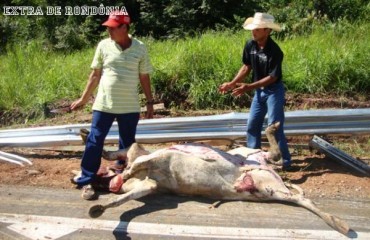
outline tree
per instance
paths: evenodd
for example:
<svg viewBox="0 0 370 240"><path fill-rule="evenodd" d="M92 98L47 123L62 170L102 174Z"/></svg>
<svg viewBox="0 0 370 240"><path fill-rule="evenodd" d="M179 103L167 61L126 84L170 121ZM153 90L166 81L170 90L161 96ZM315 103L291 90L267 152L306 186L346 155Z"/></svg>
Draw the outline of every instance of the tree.
<svg viewBox="0 0 370 240"><path fill-rule="evenodd" d="M143 28L138 30L141 35L150 35L156 38L172 38L183 37L188 35L192 36L207 30L213 30L225 28L240 28L242 23L246 17L252 15L255 11L260 9L257 4L257 1L249 0L196 0L192 1L182 0L156 0L152 1L138 0L140 4L141 21Z"/></svg>

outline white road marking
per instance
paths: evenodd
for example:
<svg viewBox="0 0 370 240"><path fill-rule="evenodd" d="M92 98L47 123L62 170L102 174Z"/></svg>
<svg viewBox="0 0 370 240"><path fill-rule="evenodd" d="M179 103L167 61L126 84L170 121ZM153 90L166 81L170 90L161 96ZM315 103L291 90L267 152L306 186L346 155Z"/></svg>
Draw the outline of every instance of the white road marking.
<svg viewBox="0 0 370 240"><path fill-rule="evenodd" d="M175 237L190 237L194 238L198 237L205 238L221 239L225 238L230 239L324 239L331 239L335 240L348 239L347 237L333 230L314 230L292 229L253 228L221 227L166 224L131 222L127 222L107 220L72 218L48 216L30 215L14 214L0 213L0 222L10 224L7 228L32 240L55 239L66 235L78 230L96 230L126 232L130 234L157 235ZM370 232L356 232L358 239L370 239Z"/></svg>
<svg viewBox="0 0 370 240"><path fill-rule="evenodd" d="M33 240L50 239L57 239L78 230L78 229L74 228L71 226L58 224L48 223L41 223L35 222L33 223L18 223L8 226L8 230L9 229Z"/></svg>

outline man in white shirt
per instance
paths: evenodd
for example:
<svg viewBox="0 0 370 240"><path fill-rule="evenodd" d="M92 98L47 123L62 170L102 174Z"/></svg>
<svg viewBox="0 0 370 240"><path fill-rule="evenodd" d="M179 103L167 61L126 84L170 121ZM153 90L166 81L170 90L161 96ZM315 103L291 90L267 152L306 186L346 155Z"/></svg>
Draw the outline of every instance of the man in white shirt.
<svg viewBox="0 0 370 240"><path fill-rule="evenodd" d="M110 15L107 21L101 24L107 27L110 37L101 41L98 46L91 66L92 70L82 96L71 104L71 109L74 110L86 104L96 88L98 87L97 95L93 107L93 113L91 129L90 133L87 138L85 150L82 159L81 164L82 176L73 181L83 189L82 198L88 200L96 199L96 194L91 184L94 180L100 167L103 147L105 139L115 119L118 124L120 138L119 141L119 149L129 148L135 141L136 130L140 115L140 109L139 96L137 86L139 82L147 101L146 103L147 107L146 118L153 118L153 101L150 82L150 74L153 70L146 47L143 43L129 35L130 22L130 18L125 12L119 11L114 11ZM116 164L123 164L122 160Z"/></svg>

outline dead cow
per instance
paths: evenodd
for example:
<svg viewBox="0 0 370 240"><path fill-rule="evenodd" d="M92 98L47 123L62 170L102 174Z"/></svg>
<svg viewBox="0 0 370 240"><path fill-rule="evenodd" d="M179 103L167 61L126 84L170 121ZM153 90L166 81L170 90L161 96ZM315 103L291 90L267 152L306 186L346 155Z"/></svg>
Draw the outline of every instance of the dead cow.
<svg viewBox="0 0 370 240"><path fill-rule="evenodd" d="M95 205L91 207L89 213L91 217L99 217L107 208L116 207L130 200L137 199L155 192L170 192L182 195L202 196L219 200L277 201L289 202L294 203L311 211L320 217L329 225L336 230L346 235L349 231L348 225L342 220L317 208L312 201L304 197L303 192L298 186L285 184L277 173L265 162L264 157L277 161L281 160L274 134L279 124L269 126L266 130L266 134L270 143L271 149L268 155L260 150L253 150L243 147L234 149L228 152L221 151L212 147L200 144L182 144L163 149L150 153L137 144L133 144L128 150L114 153L105 153L106 158L128 157L128 166L121 176L124 182L118 192L124 194L104 205Z"/></svg>

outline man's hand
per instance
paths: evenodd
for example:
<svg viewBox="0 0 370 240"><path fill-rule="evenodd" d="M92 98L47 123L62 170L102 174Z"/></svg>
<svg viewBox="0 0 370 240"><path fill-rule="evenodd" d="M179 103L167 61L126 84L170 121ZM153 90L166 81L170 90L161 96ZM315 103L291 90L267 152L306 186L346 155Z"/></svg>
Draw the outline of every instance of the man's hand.
<svg viewBox="0 0 370 240"><path fill-rule="evenodd" d="M232 95L238 97L242 95L243 94L248 91L253 90L253 86L252 88L251 84L243 83L237 83L236 85L237 87L232 91Z"/></svg>
<svg viewBox="0 0 370 240"><path fill-rule="evenodd" d="M86 104L83 100L82 98L79 99L73 102L72 103L70 107L71 110L75 110L79 109L79 108L84 106Z"/></svg>
<svg viewBox="0 0 370 240"><path fill-rule="evenodd" d="M92 94L95 89L99 84L101 77L102 73L102 69L93 69L90 74L89 77L87 84L83 93L81 97L77 100L72 103L70 107L71 110L76 110L81 107L85 105L88 102L89 98Z"/></svg>
<svg viewBox="0 0 370 240"><path fill-rule="evenodd" d="M220 90L218 91L222 94L225 94L226 93L234 88L234 84L231 82L226 82L222 84L221 84L218 89Z"/></svg>
<svg viewBox="0 0 370 240"><path fill-rule="evenodd" d="M243 64L239 70L237 74L232 81L223 83L219 87L219 92L223 94L224 94L232 90L233 90L231 95L238 96L248 90L246 88L245 91L243 91L244 87L243 88L233 89L237 86L241 86L241 82L247 77L251 70L252 69L250 65L245 65Z"/></svg>
<svg viewBox="0 0 370 240"><path fill-rule="evenodd" d="M152 119L154 114L154 109L153 104L147 104L146 107L147 109L146 114L145 118L146 116L146 119Z"/></svg>

